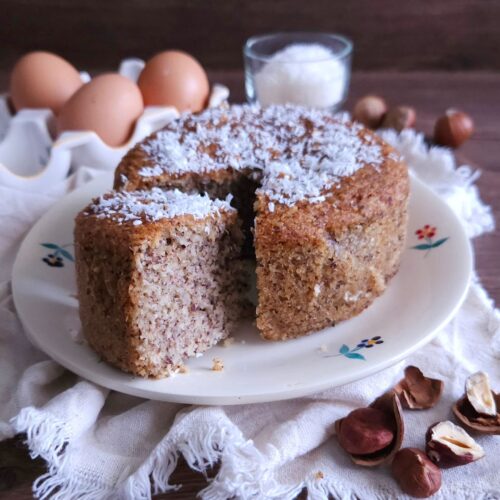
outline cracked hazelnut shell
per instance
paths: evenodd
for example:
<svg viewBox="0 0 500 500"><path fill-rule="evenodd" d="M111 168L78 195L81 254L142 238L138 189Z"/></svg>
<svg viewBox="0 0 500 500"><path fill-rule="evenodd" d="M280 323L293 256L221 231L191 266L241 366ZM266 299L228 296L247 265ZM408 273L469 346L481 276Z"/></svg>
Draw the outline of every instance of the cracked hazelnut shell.
<svg viewBox="0 0 500 500"><path fill-rule="evenodd" d="M384 425L393 431L393 439L383 448L371 453L351 453L346 450L355 464L362 466L371 467L379 465L390 460L400 448L402 443L404 432L404 424L401 405L398 396L393 390L377 398L368 408L377 410L385 415L384 421ZM345 435L343 426L347 417L335 421L335 428L338 438ZM345 449L344 446L341 442L341 446Z"/></svg>
<svg viewBox="0 0 500 500"><path fill-rule="evenodd" d="M489 385L489 381L487 375L483 372L478 372L468 377L465 386L465 395L457 401L452 409L454 414L459 421L467 430L485 434L493 434L500 435L500 395L492 391ZM483 412L490 409L489 414Z"/></svg>
<svg viewBox="0 0 500 500"><path fill-rule="evenodd" d="M500 435L500 413L498 413L494 416L488 416L480 414L476 411L470 403L466 395L465 395L456 402L452 409L454 414L457 419L467 430L485 434ZM492 393L498 407L500 407L500 394Z"/></svg>
<svg viewBox="0 0 500 500"><path fill-rule="evenodd" d="M407 409L416 410L432 408L440 399L443 391L444 385L443 381L436 379L425 377L419 368L410 365L405 368L405 377L393 388L400 398L402 406Z"/></svg>
<svg viewBox="0 0 500 500"><path fill-rule="evenodd" d="M434 494L440 489L442 480L441 471L427 456L423 451L415 448L403 448L395 456L391 468L393 477L396 479L401 488L406 494L419 498L426 498Z"/></svg>
<svg viewBox="0 0 500 500"><path fill-rule="evenodd" d="M468 464L481 458L485 455L483 448L462 428L449 421L444 421L432 425L428 430L426 436L426 452L430 459L437 465L442 468L448 468Z"/></svg>
<svg viewBox="0 0 500 500"><path fill-rule="evenodd" d="M479 371L468 377L465 384L467 398L477 413L494 417L497 413L497 406L489 382L489 377L485 372Z"/></svg>

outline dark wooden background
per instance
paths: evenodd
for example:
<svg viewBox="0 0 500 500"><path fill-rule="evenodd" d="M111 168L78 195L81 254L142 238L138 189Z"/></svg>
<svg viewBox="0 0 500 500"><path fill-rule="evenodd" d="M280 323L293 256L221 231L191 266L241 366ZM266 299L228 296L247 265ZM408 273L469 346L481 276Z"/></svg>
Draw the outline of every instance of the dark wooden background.
<svg viewBox="0 0 500 500"><path fill-rule="evenodd" d="M206 67L216 69L237 69L241 67L241 48L246 38L258 33L286 30L311 30L343 33L355 41L355 65L359 70L500 70L500 1L491 0L248 0L1 0L0 11L2 22L0 30L0 43L3 64L9 66L22 52L42 48L56 52L70 59L81 68L113 68L121 58L133 55L146 58L162 48L179 47L198 57Z"/></svg>
<svg viewBox="0 0 500 500"><path fill-rule="evenodd" d="M409 104L417 109L417 128L430 135L436 117L449 107L461 108L472 115L476 124L476 134L457 153L458 160L481 169L482 175L478 182L482 198L493 207L496 220L500 218L500 0L346 0L342 2L331 0L255 0L246 2L241 0L89 0L72 2L60 0L0 0L0 88L6 89L10 67L19 55L34 49L52 50L67 58L79 68L95 72L114 69L123 57L135 56L145 58L166 48L179 48L194 54L209 71L211 80L228 84L233 101L244 100L241 49L246 38L254 34L282 30L307 30L337 32L350 36L355 45L351 94L346 106L349 110L356 98L367 93L377 93L386 97L391 104ZM30 461L22 437L0 443L0 498L18 500L31 498L31 482L45 470L42 460ZM474 240L477 272L497 304L500 300L500 230ZM172 479L172 483L183 483L183 489L165 498L193 498L206 483L202 475L193 473L181 461Z"/></svg>

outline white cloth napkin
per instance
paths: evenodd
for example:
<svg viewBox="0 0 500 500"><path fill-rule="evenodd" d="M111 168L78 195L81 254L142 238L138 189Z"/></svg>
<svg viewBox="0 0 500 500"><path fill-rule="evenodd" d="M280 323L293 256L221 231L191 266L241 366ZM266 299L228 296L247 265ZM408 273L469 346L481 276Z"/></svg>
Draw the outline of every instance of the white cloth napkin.
<svg viewBox="0 0 500 500"><path fill-rule="evenodd" d="M20 241L33 222L58 198L94 174L90 169L80 169L77 175L45 194L27 194L0 187L0 350L0 440L25 431L32 457L41 456L46 460L49 471L34 483L34 494L42 498L71 499L92 499L111 498L148 499L152 493L177 489L168 480L181 453L193 469L204 472L217 461L221 461L220 471L200 494L204 499L243 498L292 498L305 487L310 499L337 498L403 498L387 467L368 469L354 466L333 437L333 422L356 407L365 406L400 379L405 364L418 365L425 374L445 380L445 392L439 404L431 410L405 413L407 431L403 446L423 447L426 428L436 421L451 418L450 406L462 394L464 380L471 372L481 369L489 373L493 386L500 391L500 315L476 279L464 304L454 319L432 342L402 363L361 381L305 398L273 403L220 407L196 407L142 400L112 392L76 377L31 347L20 326L12 301L9 282L12 263ZM482 203L474 185L475 175L468 167L457 168L452 153L442 149L427 149L422 136L410 131L398 136L388 131L383 135L404 154L415 174L446 199L462 220L471 238L494 228L490 209ZM472 499L500 499L500 437L477 437L486 452L486 458L467 466L443 471L443 487L435 498Z"/></svg>

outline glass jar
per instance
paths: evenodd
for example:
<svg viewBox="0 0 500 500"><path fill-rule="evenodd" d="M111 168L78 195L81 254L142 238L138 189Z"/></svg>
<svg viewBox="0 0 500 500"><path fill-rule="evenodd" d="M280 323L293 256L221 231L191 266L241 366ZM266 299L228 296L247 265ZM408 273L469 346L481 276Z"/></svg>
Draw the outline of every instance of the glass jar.
<svg viewBox="0 0 500 500"><path fill-rule="evenodd" d="M262 105L290 103L312 107L338 110L347 97L350 79L352 44L348 39L340 35L325 33L290 32L256 36L248 39L243 49L245 68L245 87L247 100L252 103L257 102Z"/></svg>

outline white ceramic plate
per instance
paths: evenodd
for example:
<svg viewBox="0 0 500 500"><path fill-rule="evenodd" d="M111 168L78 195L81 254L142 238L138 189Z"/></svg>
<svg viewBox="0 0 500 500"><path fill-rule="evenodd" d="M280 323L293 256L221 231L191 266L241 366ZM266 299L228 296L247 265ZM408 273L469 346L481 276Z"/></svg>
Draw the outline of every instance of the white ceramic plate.
<svg viewBox="0 0 500 500"><path fill-rule="evenodd" d="M189 373L160 380L145 380L122 373L103 362L87 345L74 339L79 327L72 245L74 217L93 197L107 190L112 185L112 175L107 173L62 199L36 224L24 240L15 263L13 275L14 300L22 322L31 340L57 362L88 380L118 391L151 399L200 404L232 404L270 401L297 397L360 379L400 361L429 341L437 331L449 321L464 299L472 269L472 255L469 242L460 223L449 208L418 180L412 179L409 235L400 270L383 296L358 317L306 337L285 342L273 343L261 340L254 326L249 323L242 326L235 336L235 342L228 347L216 346L199 358L188 360ZM224 362L224 371L211 371L213 357ZM429 239L419 239L415 231L427 225ZM438 228L433 236L432 227Z"/></svg>

